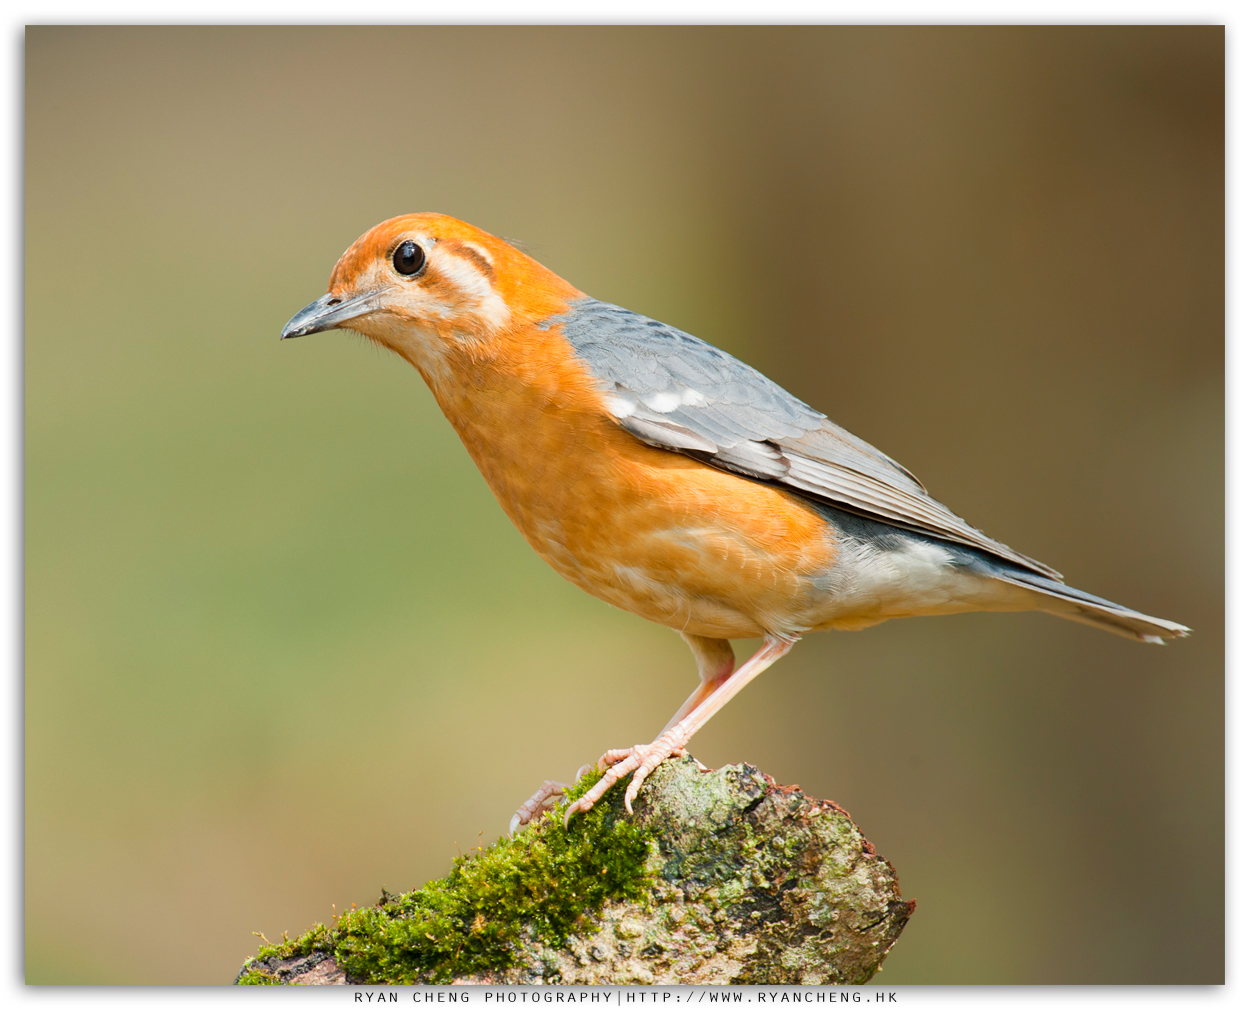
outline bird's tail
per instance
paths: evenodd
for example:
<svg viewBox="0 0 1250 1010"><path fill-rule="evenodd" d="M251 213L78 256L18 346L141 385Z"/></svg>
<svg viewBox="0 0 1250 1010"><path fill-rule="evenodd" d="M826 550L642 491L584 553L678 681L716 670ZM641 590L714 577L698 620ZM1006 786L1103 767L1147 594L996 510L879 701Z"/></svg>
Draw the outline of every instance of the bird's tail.
<svg viewBox="0 0 1250 1010"><path fill-rule="evenodd" d="M1123 636L1146 642L1162 644L1169 639L1187 637L1191 630L1183 625L1142 614L1115 603L1078 590L1057 581L1012 567L1010 571L996 570L993 576L1004 582L1030 590L1039 595L1038 609L1055 615L1104 629Z"/></svg>

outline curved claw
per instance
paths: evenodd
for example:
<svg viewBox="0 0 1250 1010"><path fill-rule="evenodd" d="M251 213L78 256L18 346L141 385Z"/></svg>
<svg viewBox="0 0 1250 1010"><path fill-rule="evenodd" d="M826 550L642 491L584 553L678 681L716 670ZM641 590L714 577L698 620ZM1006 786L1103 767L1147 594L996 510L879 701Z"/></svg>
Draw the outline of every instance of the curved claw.
<svg viewBox="0 0 1250 1010"><path fill-rule="evenodd" d="M679 756L684 753L684 747L677 743L677 734L670 730L664 733L652 744L643 750L643 754L625 795L625 806L627 811L632 814L632 802L637 796L647 777L666 759L671 756Z"/></svg>
<svg viewBox="0 0 1250 1010"><path fill-rule="evenodd" d="M529 824L541 813L552 808L557 798L569 787L564 783L546 779L533 795L514 814L509 824L509 837L513 836L519 827Z"/></svg>
<svg viewBox="0 0 1250 1010"><path fill-rule="evenodd" d="M638 767L640 761L634 753L636 749L609 752L601 759L601 763L611 755L610 767L599 781L584 795L569 806L565 813L564 824L566 829L573 814L579 812L586 812L593 808L594 804L627 773Z"/></svg>
<svg viewBox="0 0 1250 1010"><path fill-rule="evenodd" d="M652 743L633 747L608 751L599 759L598 766L605 774L594 787L567 808L564 819L566 829L574 813L589 811L599 799L619 781L632 772L633 776L624 798L625 807L628 813L633 814L632 805L646 779L666 758L683 754L684 750L677 732L668 730Z"/></svg>
<svg viewBox="0 0 1250 1010"><path fill-rule="evenodd" d="M632 802L636 797L646 777L646 774L652 769L647 769L645 763L635 770L635 771L624 797L624 804L627 812L633 815Z"/></svg>
<svg viewBox="0 0 1250 1010"><path fill-rule="evenodd" d="M615 749L605 752L596 764L598 771L605 772L617 763L629 757L637 747L627 749Z"/></svg>
<svg viewBox="0 0 1250 1010"><path fill-rule="evenodd" d="M732 665L732 653L726 642L708 645L709 640L687 638L700 658L701 675L707 672L711 675L679 710L674 719L651 744L604 753L598 764L604 775L589 792L568 807L564 819L566 828L574 812L587 811L626 773L635 772L625 795L625 807L632 814L632 804L647 776L666 758L684 753L685 745L708 719L755 677L790 650L797 638L768 635L761 648L734 672ZM706 672L702 661L709 656L713 662Z"/></svg>
<svg viewBox="0 0 1250 1010"><path fill-rule="evenodd" d="M563 819L563 827L567 830L571 819L574 814L579 812L583 812L590 809L590 806L582 806L582 801L581 799L569 805Z"/></svg>

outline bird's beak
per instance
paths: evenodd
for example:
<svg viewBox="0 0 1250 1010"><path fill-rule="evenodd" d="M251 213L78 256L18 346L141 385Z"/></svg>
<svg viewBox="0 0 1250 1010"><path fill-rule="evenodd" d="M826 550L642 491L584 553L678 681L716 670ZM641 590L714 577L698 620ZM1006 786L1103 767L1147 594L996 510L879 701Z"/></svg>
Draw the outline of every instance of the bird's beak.
<svg viewBox="0 0 1250 1010"><path fill-rule="evenodd" d="M377 307L374 293L369 293L345 300L331 293L327 293L297 312L283 328L280 339L292 338L333 329L353 319L373 311Z"/></svg>

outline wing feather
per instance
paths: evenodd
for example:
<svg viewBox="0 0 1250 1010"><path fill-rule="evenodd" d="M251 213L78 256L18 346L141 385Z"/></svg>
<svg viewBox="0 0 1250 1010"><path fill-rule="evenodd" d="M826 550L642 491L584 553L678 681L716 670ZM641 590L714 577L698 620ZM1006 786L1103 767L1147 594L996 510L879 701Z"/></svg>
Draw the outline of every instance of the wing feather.
<svg viewBox="0 0 1250 1010"><path fill-rule="evenodd" d="M737 358L688 334L615 305L588 299L576 302L568 313L551 320L548 325L558 325L592 375L602 382L616 422L647 444L691 455L721 469L781 486L882 522L980 549L1050 578L1061 580L1059 573L976 530L928 494L918 480L897 462L837 425Z"/></svg>

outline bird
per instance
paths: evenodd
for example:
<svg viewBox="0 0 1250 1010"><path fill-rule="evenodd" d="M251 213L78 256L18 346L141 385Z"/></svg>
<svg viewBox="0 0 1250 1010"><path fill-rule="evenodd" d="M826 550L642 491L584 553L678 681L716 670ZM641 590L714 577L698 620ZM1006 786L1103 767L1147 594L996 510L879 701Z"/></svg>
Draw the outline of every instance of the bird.
<svg viewBox="0 0 1250 1010"><path fill-rule="evenodd" d="M538 554L561 576L602 601L679 632L693 653L700 683L652 742L605 752L596 785L565 807L565 820L587 811L628 774L625 805L629 812L647 776L669 756L681 756L694 734L750 681L788 653L803 634L825 630L857 630L894 618L967 612L1039 610L1151 644L1186 636L1190 629L1067 586L1059 572L987 536L938 502L909 470L735 357L673 326L587 295L509 242L451 216L426 212L393 217L364 232L334 265L326 293L297 312L280 332L283 340L338 328L350 330L406 359L419 372L508 517ZM512 818L512 831L554 806L566 787L548 779ZM730 641L762 638L759 650L737 666Z"/></svg>

